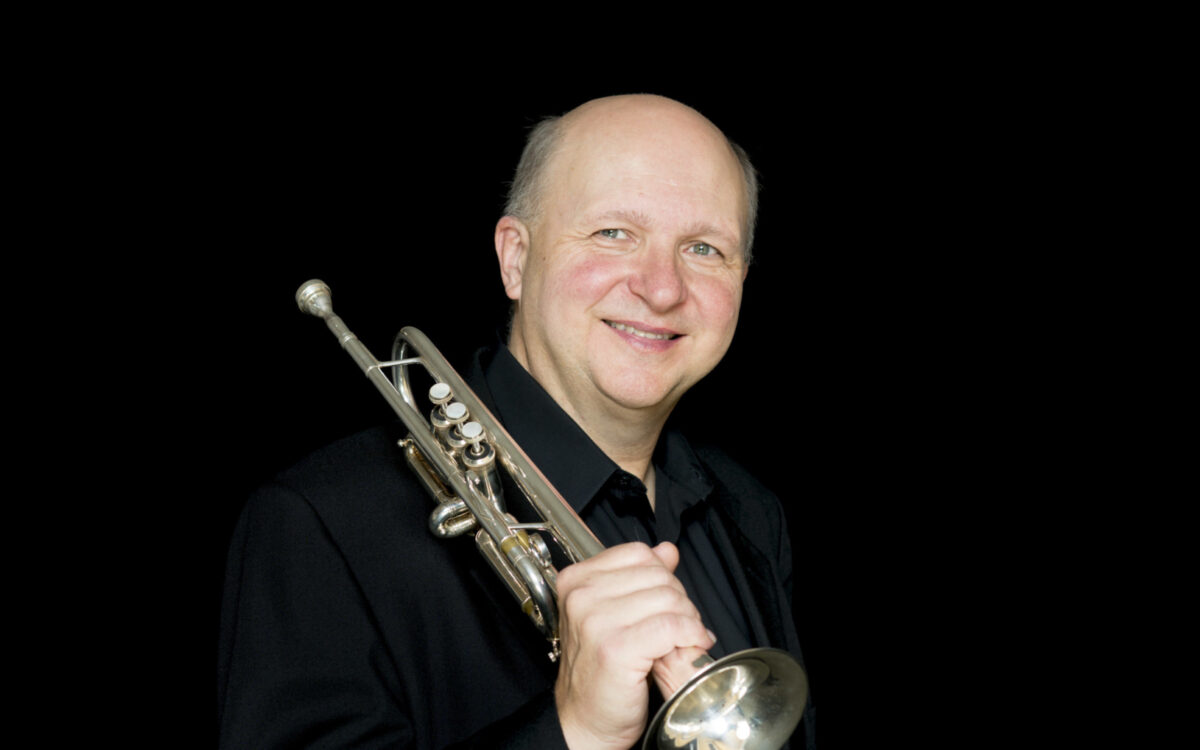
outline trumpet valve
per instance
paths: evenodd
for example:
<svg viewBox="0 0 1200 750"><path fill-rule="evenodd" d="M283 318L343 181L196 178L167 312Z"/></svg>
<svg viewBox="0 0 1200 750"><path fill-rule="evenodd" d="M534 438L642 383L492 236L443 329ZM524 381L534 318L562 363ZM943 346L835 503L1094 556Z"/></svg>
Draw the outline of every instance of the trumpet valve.
<svg viewBox="0 0 1200 750"><path fill-rule="evenodd" d="M484 469L491 465L495 457L495 451L486 439L486 435L482 425L477 422L471 421L461 426L458 431L467 444L462 452L463 464L472 469Z"/></svg>
<svg viewBox="0 0 1200 750"><path fill-rule="evenodd" d="M453 397L452 390L448 384L439 382L434 384L429 391L429 395L430 401L439 406L445 406Z"/></svg>
<svg viewBox="0 0 1200 750"><path fill-rule="evenodd" d="M466 441L458 433L458 427L468 419L468 412L466 406L456 401L445 405L436 406L430 414L430 421L436 434L445 448L452 453L456 453L466 445Z"/></svg>
<svg viewBox="0 0 1200 750"><path fill-rule="evenodd" d="M468 412L467 407L460 402L455 401L443 406L439 406L434 412L436 416L435 420L435 427L451 428L459 425L466 421L468 417Z"/></svg>

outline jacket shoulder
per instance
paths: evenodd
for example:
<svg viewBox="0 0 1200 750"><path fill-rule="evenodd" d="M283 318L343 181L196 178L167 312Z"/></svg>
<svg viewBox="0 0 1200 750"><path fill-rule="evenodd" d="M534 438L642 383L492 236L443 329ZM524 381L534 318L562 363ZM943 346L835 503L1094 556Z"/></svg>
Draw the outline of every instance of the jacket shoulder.
<svg viewBox="0 0 1200 750"><path fill-rule="evenodd" d="M281 472L251 497L248 507L265 502L280 502L281 497L308 505L334 540L341 545L364 549L377 545L381 539L392 541L410 537L423 541L427 534L426 521L434 504L407 466L396 440L403 435L400 426L387 425L369 429L335 441L315 451L291 467Z"/></svg>
<svg viewBox="0 0 1200 750"><path fill-rule="evenodd" d="M386 474L388 467L402 464L402 456L396 444L400 431L389 426L377 426L336 440L313 452L292 466L278 473L272 483L302 490L307 494L337 493L354 486L360 486L364 480L376 481Z"/></svg>

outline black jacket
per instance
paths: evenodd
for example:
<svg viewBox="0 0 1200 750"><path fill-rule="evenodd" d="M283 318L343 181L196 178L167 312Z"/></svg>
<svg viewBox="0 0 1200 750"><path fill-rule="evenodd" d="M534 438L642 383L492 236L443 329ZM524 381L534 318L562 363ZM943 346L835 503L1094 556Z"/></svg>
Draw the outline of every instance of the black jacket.
<svg viewBox="0 0 1200 750"><path fill-rule="evenodd" d="M426 529L432 502L406 468L395 444L403 429L399 425L371 430L338 442L313 455L256 493L247 504L231 544L223 610L219 672L221 748L321 748L564 747L551 692L557 668L547 657L548 647L468 538L439 541ZM705 512L706 529L727 565L758 645L773 645L801 657L790 608L790 548L778 499L721 453L697 450L717 494ZM811 733L806 726L797 731L792 745L799 746Z"/></svg>

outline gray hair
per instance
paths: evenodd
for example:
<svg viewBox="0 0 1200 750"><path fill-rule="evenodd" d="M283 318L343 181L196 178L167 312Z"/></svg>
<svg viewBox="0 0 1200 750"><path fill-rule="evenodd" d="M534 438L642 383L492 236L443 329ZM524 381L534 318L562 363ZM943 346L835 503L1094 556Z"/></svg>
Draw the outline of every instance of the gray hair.
<svg viewBox="0 0 1200 750"><path fill-rule="evenodd" d="M508 193L505 213L529 224L535 223L541 214L540 183L546 167L561 141L563 128L562 116L553 116L542 119L530 130Z"/></svg>
<svg viewBox="0 0 1200 750"><path fill-rule="evenodd" d="M542 120L531 129L510 186L505 207L505 214L516 217L528 225L535 223L541 215L541 182L547 165L560 145L564 131L562 116L552 116ZM726 138L726 142L736 157L743 174L747 214L743 233L744 237L743 255L746 266L750 264L757 216L759 187L757 173L746 152L741 146Z"/></svg>

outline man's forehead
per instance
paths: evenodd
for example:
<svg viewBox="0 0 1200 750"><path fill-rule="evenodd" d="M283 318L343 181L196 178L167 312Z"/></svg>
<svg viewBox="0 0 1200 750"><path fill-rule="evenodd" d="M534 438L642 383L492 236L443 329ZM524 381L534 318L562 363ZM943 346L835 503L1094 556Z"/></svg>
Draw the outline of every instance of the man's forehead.
<svg viewBox="0 0 1200 750"><path fill-rule="evenodd" d="M557 149L550 159L550 169L566 175L583 167L605 169L606 160L619 160L623 168L634 170L656 170L668 178L678 167L678 174L692 178L706 170L716 170L724 180L731 174L740 176L740 165L726 138L713 124L693 109L672 100L649 96L618 97L590 102L566 114L562 120L563 132Z"/></svg>
<svg viewBox="0 0 1200 750"><path fill-rule="evenodd" d="M563 145L570 147L631 148L647 142L688 146L698 149L711 149L712 153L709 158L734 158L726 140L720 130L696 110L673 100L649 95L638 95L607 98L590 101L563 116Z"/></svg>

